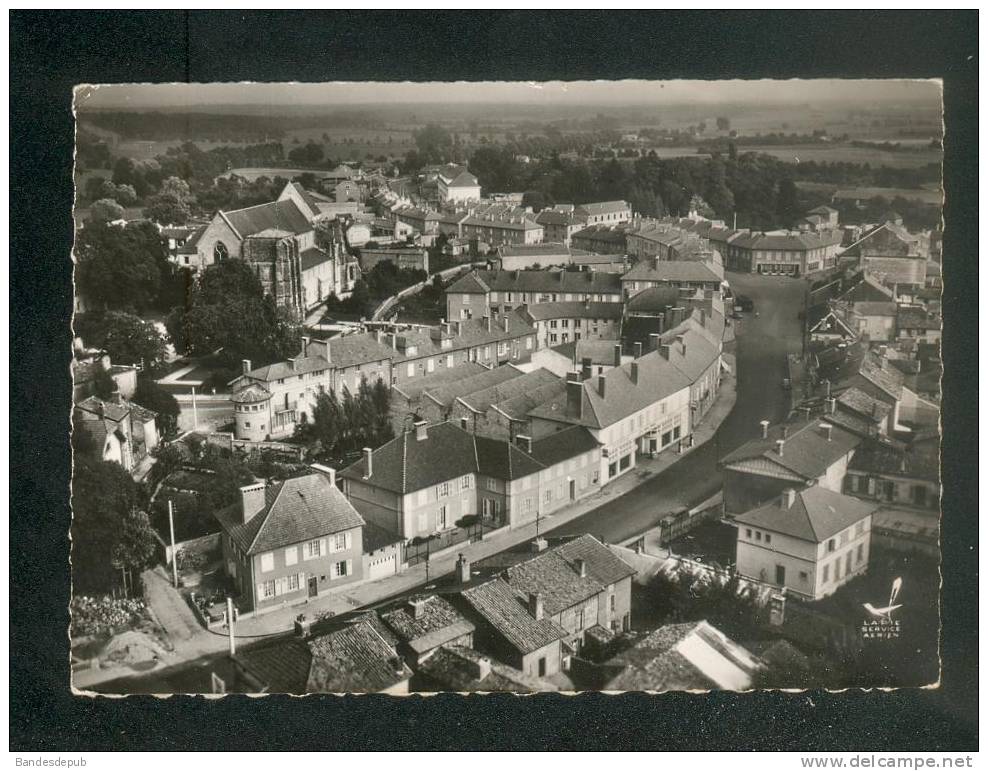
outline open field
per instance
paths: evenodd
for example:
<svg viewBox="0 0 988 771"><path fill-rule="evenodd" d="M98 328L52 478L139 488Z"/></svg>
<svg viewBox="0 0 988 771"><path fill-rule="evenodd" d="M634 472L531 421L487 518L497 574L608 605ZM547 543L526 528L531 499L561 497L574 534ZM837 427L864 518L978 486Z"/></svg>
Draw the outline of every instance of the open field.
<svg viewBox="0 0 988 771"><path fill-rule="evenodd" d="M866 200L880 196L890 200L899 197L922 202L931 205L937 206L942 204L942 191L923 188L894 188L872 187L851 187L845 188L829 183L821 183L802 181L797 181L796 186L801 189L822 192L832 195L839 190L844 197Z"/></svg>

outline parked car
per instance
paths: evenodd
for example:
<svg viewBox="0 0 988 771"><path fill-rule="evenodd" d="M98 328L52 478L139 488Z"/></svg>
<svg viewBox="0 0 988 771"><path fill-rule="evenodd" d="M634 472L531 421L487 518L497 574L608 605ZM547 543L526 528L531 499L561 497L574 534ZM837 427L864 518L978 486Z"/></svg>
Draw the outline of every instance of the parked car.
<svg viewBox="0 0 988 771"><path fill-rule="evenodd" d="M735 299L735 306L740 308L740 310L749 312L754 309L754 303L749 297L742 295L737 295Z"/></svg>

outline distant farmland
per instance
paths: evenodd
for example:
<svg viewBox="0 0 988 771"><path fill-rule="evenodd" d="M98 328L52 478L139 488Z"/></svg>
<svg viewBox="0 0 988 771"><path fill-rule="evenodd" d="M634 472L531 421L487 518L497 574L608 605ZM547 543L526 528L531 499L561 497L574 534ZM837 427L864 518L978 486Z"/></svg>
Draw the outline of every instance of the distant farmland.
<svg viewBox="0 0 988 771"><path fill-rule="evenodd" d="M942 193L938 190L933 190L926 188L916 188L850 187L841 187L827 183L797 181L796 186L801 189L822 192L832 196L839 193L840 197L846 200L869 200L880 196L890 200L899 197L935 206L942 206Z"/></svg>

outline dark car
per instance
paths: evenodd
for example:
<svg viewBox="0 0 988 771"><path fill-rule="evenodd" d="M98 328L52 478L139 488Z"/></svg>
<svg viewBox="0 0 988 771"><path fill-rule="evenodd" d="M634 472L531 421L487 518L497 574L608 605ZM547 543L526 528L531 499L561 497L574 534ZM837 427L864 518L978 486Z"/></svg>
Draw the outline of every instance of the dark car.
<svg viewBox="0 0 988 771"><path fill-rule="evenodd" d="M754 308L754 303L749 297L742 295L737 295L734 301L735 305L740 307L744 311L751 312Z"/></svg>

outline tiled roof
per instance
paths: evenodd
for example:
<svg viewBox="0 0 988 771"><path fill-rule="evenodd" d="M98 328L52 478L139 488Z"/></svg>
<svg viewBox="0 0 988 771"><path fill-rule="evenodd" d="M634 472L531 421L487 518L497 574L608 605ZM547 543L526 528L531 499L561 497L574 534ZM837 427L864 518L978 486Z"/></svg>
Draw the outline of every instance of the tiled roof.
<svg viewBox="0 0 988 771"><path fill-rule="evenodd" d="M321 356L301 356L291 360L279 362L252 370L246 374L248 378L264 382L270 382L285 378L312 372L324 371L331 368L330 363Z"/></svg>
<svg viewBox="0 0 988 771"><path fill-rule="evenodd" d="M817 485L795 492L794 501L790 507L784 509L781 494L768 502L735 517L737 523L771 531L814 543L821 543L867 517L877 508L877 504L832 491Z"/></svg>
<svg viewBox="0 0 988 771"><path fill-rule="evenodd" d="M566 356L569 361L573 362L576 369L580 368L583 358L590 358L593 365L614 366L614 347L621 344L621 340L581 340L553 346L551 350Z"/></svg>
<svg viewBox="0 0 988 771"><path fill-rule="evenodd" d="M542 405L531 412L532 416L557 421L584 425L594 428L602 428L613 424L689 386L691 381L675 366L656 351L644 355L637 360L638 378L636 383L631 380L632 362L613 368L582 382L582 414L578 415L570 410L569 401L566 395ZM605 381L605 397L600 396L600 379Z"/></svg>
<svg viewBox="0 0 988 771"><path fill-rule="evenodd" d="M528 413L536 407L560 396L565 392L565 381L561 378L557 378L513 397L499 402L493 405L497 410L512 419L527 422Z"/></svg>
<svg viewBox="0 0 988 771"><path fill-rule="evenodd" d="M466 396L523 375L522 371L512 365L508 364L488 370L486 369L476 374L438 387L429 385L423 393L446 409L452 406L457 397Z"/></svg>
<svg viewBox="0 0 988 771"><path fill-rule="evenodd" d="M252 382L247 382L247 384L235 391L231 397L231 401L235 403L257 403L265 401L271 398L272 394L268 390L258 383Z"/></svg>
<svg viewBox="0 0 988 771"><path fill-rule="evenodd" d="M637 264L622 277L622 281L639 281L712 282L720 283L721 278L714 269L704 262L694 261L662 261L648 260Z"/></svg>
<svg viewBox="0 0 988 771"><path fill-rule="evenodd" d="M855 302L853 305L853 312L861 316L896 316L897 310L897 305L893 302Z"/></svg>
<svg viewBox="0 0 988 771"><path fill-rule="evenodd" d="M298 235L312 230L312 225L293 200L286 200L266 203L243 209L218 213L242 239L269 229L274 229Z"/></svg>
<svg viewBox="0 0 988 771"><path fill-rule="evenodd" d="M627 301L626 307L629 312L663 312L669 307L678 307L682 299L678 288L670 285L651 287L637 293Z"/></svg>
<svg viewBox="0 0 988 771"><path fill-rule="evenodd" d="M613 691L636 690L656 691L725 689L742 690L750 687L753 674L762 666L759 659L705 621L668 625L661 627L630 648L607 662L607 667L621 667L620 673L608 682L604 689Z"/></svg>
<svg viewBox="0 0 988 771"><path fill-rule="evenodd" d="M566 637L567 633L547 617L537 621L528 610L527 601L502 579L499 578L465 590L461 594L463 600L507 642L521 653L530 653Z"/></svg>
<svg viewBox="0 0 988 771"><path fill-rule="evenodd" d="M480 286L492 291L567 293L580 292L620 294L621 290L620 277L610 273L565 271L535 270L506 270L496 271L476 270L459 280L446 290L448 294L463 291L476 291L478 281ZM461 281L466 288L460 289ZM474 279L468 283L467 278Z"/></svg>
<svg viewBox="0 0 988 771"><path fill-rule="evenodd" d="M887 417L892 408L886 403L873 397L856 387L851 387L842 392L837 398L837 405L841 408L851 410L876 422L881 422Z"/></svg>
<svg viewBox="0 0 988 771"><path fill-rule="evenodd" d="M585 426L572 426L532 442L532 456L546 467L550 467L576 456L592 451L601 445Z"/></svg>
<svg viewBox="0 0 988 771"><path fill-rule="evenodd" d="M872 275L867 272L863 274L862 280L852 287L841 296L840 300L847 302L859 302L866 301L881 302L894 300L894 293L892 289L884 285Z"/></svg>
<svg viewBox="0 0 988 771"><path fill-rule="evenodd" d="M476 627L469 621L445 599L438 595L417 598L422 604L423 615L417 619L406 602L393 609L387 610L381 613L382 620L390 628L400 641L405 643L418 654L431 650L473 632Z"/></svg>
<svg viewBox="0 0 988 771"><path fill-rule="evenodd" d="M313 247L300 252L301 269L304 271L324 263L332 260L331 255L317 247Z"/></svg>
<svg viewBox="0 0 988 771"><path fill-rule="evenodd" d="M525 306L525 313L534 321L541 321L553 319L568 318L617 320L622 317L624 305L620 302L591 302L566 301L562 302L547 302L533 303Z"/></svg>
<svg viewBox="0 0 988 771"><path fill-rule="evenodd" d="M451 645L442 647L419 666L419 671L442 690L462 692L499 692L532 693L558 690L558 687L546 680L531 676L467 647ZM483 679L477 679L478 665L484 658L488 662L490 671Z"/></svg>
<svg viewBox="0 0 988 771"><path fill-rule="evenodd" d="M502 576L514 590L524 597L537 593L542 595L546 616L554 616L570 608L583 603L603 592L606 586L592 576L588 569L585 576L581 577L573 561L563 556L558 549L551 549L531 559L508 568Z"/></svg>
<svg viewBox="0 0 988 771"><path fill-rule="evenodd" d="M629 211L631 207L626 201L620 200L589 203L577 205L575 212L595 216L610 213L620 213Z"/></svg>
<svg viewBox="0 0 988 771"><path fill-rule="evenodd" d="M803 251L825 247L840 245L843 236L839 230L830 232L818 232L808 233L804 232L784 234L770 234L757 232L743 235L731 241L732 245L752 249L766 249Z"/></svg>
<svg viewBox="0 0 988 771"><path fill-rule="evenodd" d="M477 271L471 271L458 279L449 287L445 290L447 295L452 293L487 294L490 290L490 288L479 275Z"/></svg>
<svg viewBox="0 0 988 771"><path fill-rule="evenodd" d="M565 212L548 209L543 209L536 217L536 222L545 225L575 225L586 221L586 215L581 215L574 212Z"/></svg>
<svg viewBox="0 0 988 771"><path fill-rule="evenodd" d="M904 449L874 442L864 446L856 452L849 465L849 469L876 474L884 474L919 479L936 482L940 479L939 471L940 463L938 443L925 443Z"/></svg>
<svg viewBox="0 0 988 771"><path fill-rule="evenodd" d="M451 337L452 345L444 348L439 340L433 337L431 329L415 329L404 332L397 337L405 339L404 345L399 345L400 350L392 351L391 358L397 362L420 359L432 355L446 355L450 352L504 341L515 340L534 334L535 330L529 324L520 310L515 310L509 314L491 319L489 330L485 318L464 319L453 323L458 324L459 332ZM412 346L416 347L414 354L408 351Z"/></svg>
<svg viewBox="0 0 988 771"><path fill-rule="evenodd" d="M458 398L461 403L478 413L484 413L492 406L511 399L547 384L555 384L560 382L560 378L545 368L539 368L530 372L523 373L519 376L491 386L487 388Z"/></svg>
<svg viewBox="0 0 988 771"><path fill-rule="evenodd" d="M586 565L588 575L607 587L635 574L636 570L617 556L614 552L591 535L585 534L572 540L563 543L550 550L557 552L572 565L578 559L583 559Z"/></svg>
<svg viewBox="0 0 988 771"><path fill-rule="evenodd" d="M118 423L122 421L130 414L131 408L130 404L126 402L118 403L107 400L103 400L95 396L90 396L76 403L76 408L99 416L105 419Z"/></svg>
<svg viewBox="0 0 988 771"><path fill-rule="evenodd" d="M473 187L479 185L478 178L469 172L464 170L446 183L448 187Z"/></svg>
<svg viewBox="0 0 988 771"><path fill-rule="evenodd" d="M394 386L393 389L411 400L416 400L426 391L441 388L446 385L457 384L479 374L492 371L477 362L464 362L451 368L443 368L431 373ZM506 365L503 369L510 371L513 367Z"/></svg>
<svg viewBox="0 0 988 771"><path fill-rule="evenodd" d="M312 660L312 653L303 639L280 638L274 641L245 646L238 649L235 658L260 685L264 692L298 694L306 693Z"/></svg>
<svg viewBox="0 0 988 771"><path fill-rule="evenodd" d="M219 512L217 516L224 529L246 554L258 554L362 526L364 521L339 489L323 474L310 474L269 485L265 490L265 506L244 524L240 502Z"/></svg>
<svg viewBox="0 0 988 771"><path fill-rule="evenodd" d="M839 367L836 379L842 387L853 384L853 378L860 377L872 384L894 399L901 399L904 377L902 373L890 365L876 353L863 349L860 345L849 350L846 357Z"/></svg>
<svg viewBox="0 0 988 771"><path fill-rule="evenodd" d="M396 651L382 638L370 624L362 622L347 626L328 635L314 638L308 642L312 657L306 690L311 693L366 693L381 692L409 679L412 673L398 656Z"/></svg>
<svg viewBox="0 0 988 771"><path fill-rule="evenodd" d="M320 210L314 197L300 184L296 182L292 182L290 183L305 203L309 211L310 216L314 217L320 215Z"/></svg>
<svg viewBox="0 0 988 771"><path fill-rule="evenodd" d="M809 480L819 479L836 462L850 453L861 444L861 438L837 426L832 426L829 441L822 426L826 421L822 418L788 424L779 424L770 427L766 439L759 437L751 440L721 459L721 463L725 465L756 458L764 458ZM783 453L779 454L776 440L781 439L784 428L789 432L784 440Z"/></svg>
<svg viewBox="0 0 988 771"><path fill-rule="evenodd" d="M560 243L543 242L539 244L529 244L507 245L500 247L498 251L501 256L551 256L564 255L568 257L570 253L570 249L567 245Z"/></svg>
<svg viewBox="0 0 988 771"><path fill-rule="evenodd" d="M575 242L587 240L596 241L604 241L619 245L625 244L628 232L628 228L618 226L600 225L591 225L573 234L571 238Z"/></svg>
<svg viewBox="0 0 988 771"><path fill-rule="evenodd" d="M942 328L942 322L940 317L936 314L931 313L922 307L898 305L897 322L897 326L899 330L906 329L920 329L927 330L932 329L934 330Z"/></svg>
<svg viewBox="0 0 988 771"><path fill-rule="evenodd" d="M478 468L478 472L486 476L509 481L526 477L543 470L544 466L517 446L506 441L480 436L474 436Z"/></svg>

